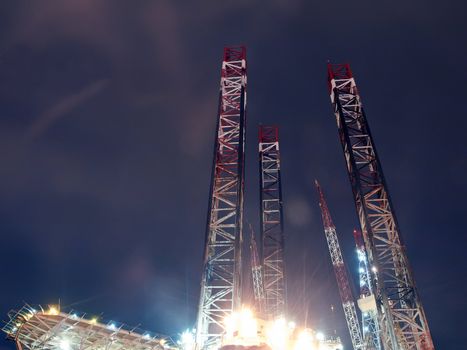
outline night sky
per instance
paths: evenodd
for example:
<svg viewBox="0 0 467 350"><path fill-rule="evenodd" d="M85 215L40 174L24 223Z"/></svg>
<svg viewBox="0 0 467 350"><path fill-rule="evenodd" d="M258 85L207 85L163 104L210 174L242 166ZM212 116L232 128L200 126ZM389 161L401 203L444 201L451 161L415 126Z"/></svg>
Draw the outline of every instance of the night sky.
<svg viewBox="0 0 467 350"><path fill-rule="evenodd" d="M326 61L351 63L375 140L437 350L458 348L467 342L466 218L467 174L466 102L467 90L467 26L465 1L321 1L275 0L267 2L238 1L172 1L59 0L53 1L2 1L0 5L0 288L0 315L6 320L8 311L27 303L45 305L59 302L64 306L173 336L194 324L198 300L222 53L224 45L247 45L248 73L245 216L258 229L258 204L257 123L280 125L283 188L290 315L298 322L330 333L334 329L350 344L322 227L313 181L317 177L323 186L355 286L357 268L352 231L358 224L335 121L327 92ZM13 349L15 344L0 340L0 350ZM336 313L330 313L330 304L336 305Z"/></svg>

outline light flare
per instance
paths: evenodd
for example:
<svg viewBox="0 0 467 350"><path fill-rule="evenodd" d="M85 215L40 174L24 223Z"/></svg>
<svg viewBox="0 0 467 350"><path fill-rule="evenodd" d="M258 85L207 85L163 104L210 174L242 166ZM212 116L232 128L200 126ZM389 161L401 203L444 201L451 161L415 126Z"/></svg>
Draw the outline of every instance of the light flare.
<svg viewBox="0 0 467 350"><path fill-rule="evenodd" d="M240 312L235 312L225 317L224 322L226 333L224 338L224 342L231 344L246 344L251 342L256 343L257 341L257 321L253 314L251 310L247 308L243 308Z"/></svg>
<svg viewBox="0 0 467 350"><path fill-rule="evenodd" d="M189 330L185 330L181 335L179 343L180 344L182 349L185 350L194 350L195 345L195 341L193 332Z"/></svg>
<svg viewBox="0 0 467 350"><path fill-rule="evenodd" d="M274 350L286 350L289 337L291 329L287 325L285 319L281 318L275 320L272 325L268 330L266 334L267 340L267 344Z"/></svg>
<svg viewBox="0 0 467 350"><path fill-rule="evenodd" d="M58 307L53 305L52 306L51 305L46 313L49 315L58 315L60 311Z"/></svg>
<svg viewBox="0 0 467 350"><path fill-rule="evenodd" d="M299 334L295 343L295 345L294 350L315 350L316 348L314 342L314 337L312 332L308 329L303 329Z"/></svg>

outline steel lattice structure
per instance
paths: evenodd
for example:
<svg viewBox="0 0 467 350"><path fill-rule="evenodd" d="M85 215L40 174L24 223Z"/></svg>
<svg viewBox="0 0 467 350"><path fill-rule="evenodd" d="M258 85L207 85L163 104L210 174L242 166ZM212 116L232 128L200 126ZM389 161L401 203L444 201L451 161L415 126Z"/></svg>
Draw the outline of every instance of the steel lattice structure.
<svg viewBox="0 0 467 350"><path fill-rule="evenodd" d="M257 310L261 316L265 307L265 296L263 280L263 275L262 266L260 262L259 257L255 236L255 234L250 224L250 233L251 237L250 244L251 266L253 283L254 295Z"/></svg>
<svg viewBox="0 0 467 350"><path fill-rule="evenodd" d="M358 270L359 272L360 298L358 302L360 306L362 314L362 334L365 345L365 350L381 350L380 331L377 315L377 311L375 307L364 307L364 305L373 304L376 306L374 301L375 301L371 279L372 279L369 267L366 251L362 237L361 232L355 229L353 232L356 244L356 249L359 266Z"/></svg>
<svg viewBox="0 0 467 350"><path fill-rule="evenodd" d="M224 57L222 65L221 76L219 106L209 204L205 242L204 265L198 314L196 343L199 349L215 348L219 346L224 329L224 317L240 307L241 295L241 258L244 176L245 115L246 111L246 87L247 83L246 68L246 49L242 47L229 47L224 49Z"/></svg>
<svg viewBox="0 0 467 350"><path fill-rule="evenodd" d="M18 311L9 312L10 319L2 329L7 335L7 339L15 341L18 350L26 349L33 350L100 350L104 349L109 350L177 350L177 348L169 337L142 331L133 327L111 321L104 323L98 322L96 318L87 319L85 314L75 312L65 313L54 307L44 311L40 306L33 308L26 304Z"/></svg>
<svg viewBox="0 0 467 350"><path fill-rule="evenodd" d="M284 244L283 221L282 198L278 128L275 126L260 126L259 133L260 200L260 220L262 247L263 277L265 296L265 308L264 313L266 317L271 319L283 317L285 313L286 305L285 270L284 265Z"/></svg>
<svg viewBox="0 0 467 350"><path fill-rule="evenodd" d="M434 349L427 321L400 234L399 226L395 215L382 170L356 85L348 64L328 64L328 73L330 93L350 180L370 265L376 269L376 279L375 288L383 345L386 350L414 349L421 350Z"/></svg>
<svg viewBox="0 0 467 350"><path fill-rule="evenodd" d="M337 236L335 225L334 225L322 191L318 181L315 180L315 183L319 198L319 204L321 211L324 230L336 278L344 312L352 343L354 349L364 349L364 345L363 342L355 305L348 277Z"/></svg>

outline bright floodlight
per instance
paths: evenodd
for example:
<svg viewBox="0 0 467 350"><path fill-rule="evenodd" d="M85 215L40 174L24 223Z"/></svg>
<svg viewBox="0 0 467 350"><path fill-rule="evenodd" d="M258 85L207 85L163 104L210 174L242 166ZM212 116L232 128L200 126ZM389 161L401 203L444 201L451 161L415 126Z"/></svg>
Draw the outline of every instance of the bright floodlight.
<svg viewBox="0 0 467 350"><path fill-rule="evenodd" d="M300 332L300 333L297 338L295 345L295 350L314 350L315 348L314 343L314 339L313 335L310 330L306 329L305 329Z"/></svg>
<svg viewBox="0 0 467 350"><path fill-rule="evenodd" d="M224 318L225 332L222 341L223 345L248 345L256 344L258 339L258 333L257 331L258 327L257 320L254 316L251 310L247 308L244 308L237 312L234 312Z"/></svg>
<svg viewBox="0 0 467 350"><path fill-rule="evenodd" d="M245 338L252 338L256 336L257 334L257 325L256 320L253 316L251 310L247 309L243 309L240 314L240 334Z"/></svg>
<svg viewBox="0 0 467 350"><path fill-rule="evenodd" d="M273 322L270 328L266 331L267 343L273 350L282 350L286 349L287 343L289 336L290 330L287 326L285 319L279 318Z"/></svg>
<svg viewBox="0 0 467 350"><path fill-rule="evenodd" d="M1 329L7 334L7 338L16 342L19 349L30 350L48 350L52 349L61 350L74 350L78 349L95 350L175 350L176 348L170 338L141 331L135 328L130 328L124 325L116 326L113 322L106 324L100 323L97 318L87 319L83 315L79 316L75 313L68 314L60 311L59 307L51 307L47 310L37 311L27 305L18 311L9 313L10 321Z"/></svg>
<svg viewBox="0 0 467 350"><path fill-rule="evenodd" d="M324 334L321 332L317 332L316 334L316 338L321 341L323 341L325 338Z"/></svg>
<svg viewBox="0 0 467 350"><path fill-rule="evenodd" d="M57 306L51 305L53 306L50 306L48 311L46 312L50 315L58 315L59 313L59 308Z"/></svg>
<svg viewBox="0 0 467 350"><path fill-rule="evenodd" d="M193 350L194 348L195 343L194 336L193 332L187 330L181 334L181 337L180 342L183 350Z"/></svg>
<svg viewBox="0 0 467 350"><path fill-rule="evenodd" d="M67 339L62 339L59 344L60 350L70 350L71 346L70 345L70 341Z"/></svg>

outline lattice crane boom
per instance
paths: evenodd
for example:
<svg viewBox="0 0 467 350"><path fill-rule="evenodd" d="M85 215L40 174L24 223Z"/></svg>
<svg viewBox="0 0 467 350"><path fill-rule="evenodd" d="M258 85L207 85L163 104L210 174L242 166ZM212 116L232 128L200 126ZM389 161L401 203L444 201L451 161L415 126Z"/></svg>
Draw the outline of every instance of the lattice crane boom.
<svg viewBox="0 0 467 350"><path fill-rule="evenodd" d="M388 191L380 162L352 73L348 64L328 64L328 75L330 96L344 153L345 159L367 252L369 263L375 270L376 277L375 290L383 345L386 350L404 350L408 349L425 350L432 350L434 347L423 307L415 283L392 204Z"/></svg>
<svg viewBox="0 0 467 350"><path fill-rule="evenodd" d="M224 58L222 64L218 115L214 152L213 166L205 242L204 264L198 313L196 342L198 349L206 349L218 347L224 332L224 318L241 306L241 258L243 211L245 123L246 105L246 86L247 82L246 67L246 51L244 47L226 47L224 51Z"/></svg>
<svg viewBox="0 0 467 350"><path fill-rule="evenodd" d="M362 315L362 334L365 345L365 350L381 350L380 331L378 322L376 304L372 284L372 276L369 267L366 251L361 232L355 229L353 232L356 244L356 249L358 261L359 282L360 288L360 298L358 302Z"/></svg>
<svg viewBox="0 0 467 350"><path fill-rule="evenodd" d="M284 258L284 243L282 198L280 160L278 127L261 125L259 129L259 159L260 181L260 221L262 244L263 279L265 294L265 316L270 319L280 318L284 316L286 307L286 292Z"/></svg>
<svg viewBox="0 0 467 350"><path fill-rule="evenodd" d="M319 198L319 203L321 211L324 230L329 249L334 270L345 316L351 339L353 347L353 349L364 349L360 327L358 320L356 309L348 277L337 236L336 229L334 225L321 188L317 180L315 180L315 184Z"/></svg>

